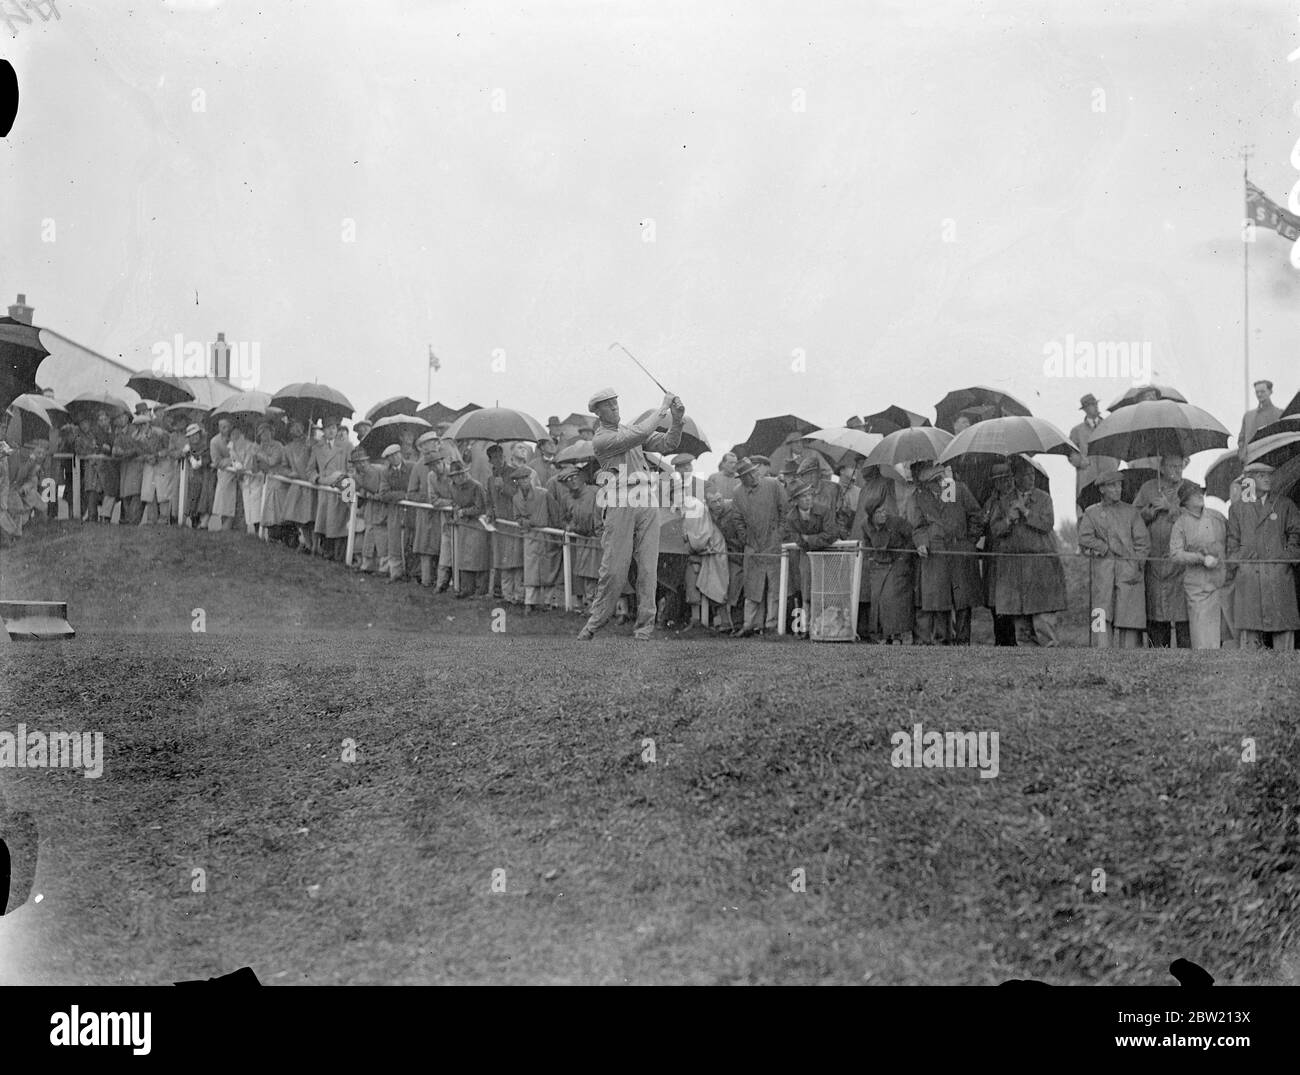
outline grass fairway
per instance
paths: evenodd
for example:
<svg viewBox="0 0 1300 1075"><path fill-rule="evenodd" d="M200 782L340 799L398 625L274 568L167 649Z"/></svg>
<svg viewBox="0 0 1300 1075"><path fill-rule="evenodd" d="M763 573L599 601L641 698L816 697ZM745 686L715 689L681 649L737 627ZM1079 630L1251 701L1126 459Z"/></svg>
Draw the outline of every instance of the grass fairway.
<svg viewBox="0 0 1300 1075"><path fill-rule="evenodd" d="M0 919L0 982L166 982L225 973L246 964L269 983L991 983L1024 976L1056 983L1172 984L1167 964L1187 956L1227 983L1299 982L1300 830L1300 665L1282 654L923 649L664 636L645 646L617 634L579 645L576 617L507 618L505 633L491 632L489 607L369 579L234 535L58 529L2 553L0 596L68 600L78 639L59 644L0 643L0 727L103 731L106 760L99 780L60 770L0 769L0 788L12 809L30 811L42 832L35 901ZM998 778L970 769L894 768L890 736L919 722L927 729L998 732ZM1241 761L1243 736L1256 740L1257 761ZM791 891L794 870L805 870L806 892ZM190 630L201 607L207 632Z"/></svg>

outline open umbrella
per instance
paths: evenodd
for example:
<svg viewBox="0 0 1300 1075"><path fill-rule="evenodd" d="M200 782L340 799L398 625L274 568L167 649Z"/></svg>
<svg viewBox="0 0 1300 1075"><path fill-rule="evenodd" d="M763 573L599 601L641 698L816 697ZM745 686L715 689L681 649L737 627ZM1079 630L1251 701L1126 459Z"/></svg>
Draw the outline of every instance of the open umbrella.
<svg viewBox="0 0 1300 1075"><path fill-rule="evenodd" d="M1205 486L1207 495L1215 496L1226 503L1230 498L1231 484L1240 476L1244 465L1237 449L1232 449L1222 453L1208 469L1205 476Z"/></svg>
<svg viewBox="0 0 1300 1075"><path fill-rule="evenodd" d="M921 461L935 462L953 439L953 434L941 428L925 426L901 429L884 436L881 441L868 455L865 461L868 465L893 466Z"/></svg>
<svg viewBox="0 0 1300 1075"><path fill-rule="evenodd" d="M0 317L0 407L5 406L18 395L38 392L35 377L37 368L49 352L39 340L39 328L8 317ZM20 294L19 299L20 305L26 300Z"/></svg>
<svg viewBox="0 0 1300 1075"><path fill-rule="evenodd" d="M379 418L358 444L373 458L378 457L388 445L401 444L401 436L404 431L409 431L417 437L433 429L428 422L413 415L403 414L395 414Z"/></svg>
<svg viewBox="0 0 1300 1075"><path fill-rule="evenodd" d="M678 451L691 454L697 457L711 451L707 437L693 417L687 414L683 420L683 428ZM635 424L639 425L654 414L655 410L648 410L637 418ZM655 428L660 431L668 431L670 419L666 416Z"/></svg>
<svg viewBox="0 0 1300 1075"><path fill-rule="evenodd" d="M195 394L179 380L170 376L157 374L150 370L144 370L131 375L125 386L136 392L143 398L155 400L164 405L187 401L194 401Z"/></svg>
<svg viewBox="0 0 1300 1075"><path fill-rule="evenodd" d="M979 503L984 504L993 493L993 483L992 468L996 461L993 456L976 454L963 456L955 459L950 464L954 477L965 485ZM1050 493L1050 481L1046 470L1032 458L1024 455L1025 460L1035 472L1035 488Z"/></svg>
<svg viewBox="0 0 1300 1075"><path fill-rule="evenodd" d="M984 386L971 386L949 392L936 406L936 426L952 433L955 421L962 411L980 409L979 418L1016 416L1030 416L1032 411L1028 407L1007 393Z"/></svg>
<svg viewBox="0 0 1300 1075"><path fill-rule="evenodd" d="M105 393L86 392L72 398L67 404L67 411L75 421L80 422L84 416L93 422L98 411L133 413L133 408L121 398Z"/></svg>
<svg viewBox="0 0 1300 1075"><path fill-rule="evenodd" d="M1300 432L1300 414L1285 415L1278 420L1257 430L1247 443L1252 443L1264 437L1279 434Z"/></svg>
<svg viewBox="0 0 1300 1075"><path fill-rule="evenodd" d="M547 431L535 418L521 411L508 408L495 407L476 409L455 420L447 429L444 436L457 440L516 441L536 442L547 438Z"/></svg>
<svg viewBox="0 0 1300 1075"><path fill-rule="evenodd" d="M760 454L770 457L786 440L792 433L801 436L818 428L817 424L805 420L796 416L788 414L760 419L756 422L747 440L735 446L732 450L738 457Z"/></svg>
<svg viewBox="0 0 1300 1075"><path fill-rule="evenodd" d="M17 429L11 428L10 444L22 444L34 439L46 439L57 428L68 420L67 412L58 406L50 407L51 400L42 395L27 393L14 398L7 409L12 421L17 421Z"/></svg>
<svg viewBox="0 0 1300 1075"><path fill-rule="evenodd" d="M1106 408L1110 413L1118 409L1144 400L1155 399L1163 399L1186 403L1186 398L1176 389L1171 386L1153 383L1145 385L1133 385Z"/></svg>
<svg viewBox="0 0 1300 1075"><path fill-rule="evenodd" d="M865 457L883 440L883 435L847 427L831 427L805 434L803 438L813 449L830 458L837 466L850 452Z"/></svg>
<svg viewBox="0 0 1300 1075"><path fill-rule="evenodd" d="M1262 462L1279 469L1286 465L1291 459L1300 454L1300 432L1290 431L1252 440L1248 445L1245 463Z"/></svg>
<svg viewBox="0 0 1300 1075"><path fill-rule="evenodd" d="M452 422L466 414L476 410L482 409L478 404L470 403L459 409L452 408L437 401L415 411L415 415L429 422L431 426L435 427L443 422Z"/></svg>
<svg viewBox="0 0 1300 1075"><path fill-rule="evenodd" d="M1145 483L1159 476L1158 460L1135 460L1132 464L1119 468L1122 479L1122 501L1132 504L1138 492ZM1101 491L1094 478L1081 488L1076 499L1077 506L1082 511L1101 501Z"/></svg>
<svg viewBox="0 0 1300 1075"><path fill-rule="evenodd" d="M990 419L971 426L953 438L939 458L938 463L947 463L959 457L972 456L1006 457L1012 455L1053 454L1068 456L1074 454L1078 449L1061 430L1045 420L1031 416L1011 416Z"/></svg>
<svg viewBox="0 0 1300 1075"><path fill-rule="evenodd" d="M1105 417L1093 431L1088 444L1089 453L1132 460L1144 457L1167 455L1190 456L1198 451L1227 447L1228 431L1209 413L1193 405L1170 400L1142 401L1122 407Z"/></svg>
<svg viewBox="0 0 1300 1075"><path fill-rule="evenodd" d="M242 423L253 422L266 417L271 406L272 397L266 392L252 390L234 394L214 407L208 416L210 423L214 423L222 417Z"/></svg>
<svg viewBox="0 0 1300 1075"><path fill-rule="evenodd" d="M383 418L394 416L415 416L419 408L419 402L409 397L401 396L387 398L373 405L365 414L365 418L373 423Z"/></svg>
<svg viewBox="0 0 1300 1075"><path fill-rule="evenodd" d="M185 401L166 406L162 409L162 413L168 416L182 416L188 423L201 422L207 417L211 407L201 405L194 401Z"/></svg>
<svg viewBox="0 0 1300 1075"><path fill-rule="evenodd" d="M270 404L279 408L295 419L309 422L315 419L333 418L337 419L350 418L354 412L354 406L341 392L327 385L306 382L287 385L271 397Z"/></svg>
<svg viewBox="0 0 1300 1075"><path fill-rule="evenodd" d="M578 440L558 451L555 456L555 462L559 464L566 463L581 463L595 458L592 442L588 440Z"/></svg>
<svg viewBox="0 0 1300 1075"><path fill-rule="evenodd" d="M886 435L901 429L931 425L930 420L924 416L896 405L891 405L882 410L863 418L863 428L865 432Z"/></svg>

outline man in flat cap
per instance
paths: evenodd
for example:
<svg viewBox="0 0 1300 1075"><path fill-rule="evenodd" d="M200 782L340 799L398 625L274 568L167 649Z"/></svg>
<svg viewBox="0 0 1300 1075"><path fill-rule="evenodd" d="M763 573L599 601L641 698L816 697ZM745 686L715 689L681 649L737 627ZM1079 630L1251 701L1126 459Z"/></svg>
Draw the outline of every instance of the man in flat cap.
<svg viewBox="0 0 1300 1075"><path fill-rule="evenodd" d="M458 599L487 596L491 561L489 534L483 527L480 518L488 513L489 503L485 488L471 476L469 466L460 459L451 463L448 471L452 504L455 539L455 565L459 575L459 584L456 595Z"/></svg>
<svg viewBox="0 0 1300 1075"><path fill-rule="evenodd" d="M969 645L972 607L983 600L984 592L974 545L983 533L984 519L981 507L966 485L946 475L942 466L928 465L918 473L918 487L906 509L919 559L917 633L919 644Z"/></svg>
<svg viewBox="0 0 1300 1075"><path fill-rule="evenodd" d="M1069 436L1078 450L1069 457L1076 470L1076 500L1086 485L1094 480L1101 471L1118 468L1119 460L1113 457L1089 455L1088 444L1093 432L1102 420L1097 399L1091 392L1081 398L1080 407L1084 412L1084 420L1071 429Z"/></svg>
<svg viewBox="0 0 1300 1075"><path fill-rule="evenodd" d="M561 506L538 484L536 472L525 464L512 469L509 476L514 486L513 509L515 519L524 536L522 579L525 616L541 610L554 603L555 590L561 571L562 548L559 537L541 531L561 527L564 521Z"/></svg>
<svg viewBox="0 0 1300 1075"><path fill-rule="evenodd" d="M654 630L660 512L648 495L656 481L645 458L645 451L674 452L680 446L685 408L678 396L666 395L659 409L638 425L621 424L617 393L609 387L591 395L588 409L598 417L600 428L593 436L593 448L604 479L598 493L598 503L605 509L600 576L590 618L577 637L587 641L609 620L628 577L630 564L636 563L637 618L634 638L648 641ZM671 416L670 430L661 433L655 429L664 417Z"/></svg>
<svg viewBox="0 0 1300 1075"><path fill-rule="evenodd" d="M1300 557L1300 509L1288 498L1273 492L1274 468L1257 460L1243 467L1241 498L1230 505L1225 546L1229 578L1233 579L1232 618L1243 649L1263 647L1267 635L1274 650L1294 650L1294 633L1300 626L1294 573Z"/></svg>
<svg viewBox="0 0 1300 1075"><path fill-rule="evenodd" d="M364 522L364 528L361 533L359 570L363 573L379 573L387 570L388 524L388 503L382 497L384 480L388 467L371 463L365 449L358 447L351 454L351 469L359 498L358 511Z"/></svg>
<svg viewBox="0 0 1300 1075"><path fill-rule="evenodd" d="M1245 462L1248 444L1261 429L1281 419L1284 412L1272 403L1271 398L1274 382L1264 379L1254 382L1253 388L1258 402L1256 408L1245 413L1238 441L1238 457Z"/></svg>
<svg viewBox="0 0 1300 1075"><path fill-rule="evenodd" d="M757 477L773 477L773 469L771 461L768 456L761 454L756 454L748 457L753 464L757 467Z"/></svg>
<svg viewBox="0 0 1300 1075"><path fill-rule="evenodd" d="M386 554L390 584L403 581L408 577L407 560L413 557L413 523L408 509L399 503L406 498L413 464L407 458L405 445L398 443L386 446L381 455L383 467L380 497L388 505Z"/></svg>
<svg viewBox="0 0 1300 1075"><path fill-rule="evenodd" d="M417 503L434 505L432 509L409 508L412 525L411 554L419 558L418 580L422 587L434 586L436 568L438 592L444 592L449 584L452 565L450 555L444 555L444 512L438 509L451 504L450 490L445 483L442 443L435 431L421 434L415 445L420 455L408 472L405 499ZM415 577L416 570L413 562L410 570Z"/></svg>
<svg viewBox="0 0 1300 1075"><path fill-rule="evenodd" d="M1102 499L1087 509L1079 521L1078 542L1081 553L1089 556L1090 646L1097 648L1141 648L1146 627L1146 599L1143 566L1150 549L1149 534L1140 512L1122 500L1123 478L1121 471L1112 468L1102 472L1095 481Z"/></svg>
<svg viewBox="0 0 1300 1075"><path fill-rule="evenodd" d="M745 539L743 561L745 604L744 626L738 633L742 638L777 629L784 610L779 609L780 563L786 516L789 510L787 495L777 479L759 475L757 466L750 458L743 458L736 471L743 483L733 496L733 506L740 518Z"/></svg>
<svg viewBox="0 0 1300 1075"><path fill-rule="evenodd" d="M791 590L797 585L805 615L803 631L796 633L808 638L811 612L811 561L807 553L827 550L841 537L837 512L817 499L815 485L805 481L787 489L789 508L785 515L783 541L799 545L790 562ZM816 478L816 471L809 477Z"/></svg>

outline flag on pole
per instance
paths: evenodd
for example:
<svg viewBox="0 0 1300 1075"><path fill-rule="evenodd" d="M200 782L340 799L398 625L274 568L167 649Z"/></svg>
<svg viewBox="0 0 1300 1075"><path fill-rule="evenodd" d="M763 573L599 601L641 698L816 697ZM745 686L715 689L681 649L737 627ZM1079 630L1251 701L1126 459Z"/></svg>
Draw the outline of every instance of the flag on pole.
<svg viewBox="0 0 1300 1075"><path fill-rule="evenodd" d="M429 361L429 368L435 371L440 370L440 361L434 352L432 347L430 344L428 349Z"/></svg>
<svg viewBox="0 0 1300 1075"><path fill-rule="evenodd" d="M1283 237L1293 241L1300 240L1300 217L1279 206L1266 197L1260 188L1246 180L1246 216L1258 226L1273 230Z"/></svg>

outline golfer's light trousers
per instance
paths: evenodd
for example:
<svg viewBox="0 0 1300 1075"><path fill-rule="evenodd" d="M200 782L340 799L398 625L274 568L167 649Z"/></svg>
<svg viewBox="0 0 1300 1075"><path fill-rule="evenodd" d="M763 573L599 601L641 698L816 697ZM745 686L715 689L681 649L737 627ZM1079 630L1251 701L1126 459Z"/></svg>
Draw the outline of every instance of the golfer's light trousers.
<svg viewBox="0 0 1300 1075"><path fill-rule="evenodd" d="M653 631L656 608L655 602L660 526L659 509L652 507L610 507L605 510L602 537L602 556L595 596L586 629L595 632L612 617L618 598L626 585L630 565L634 558L637 565L636 593L637 597L636 635L648 637Z"/></svg>

